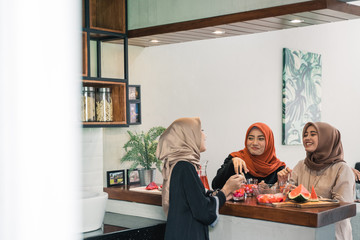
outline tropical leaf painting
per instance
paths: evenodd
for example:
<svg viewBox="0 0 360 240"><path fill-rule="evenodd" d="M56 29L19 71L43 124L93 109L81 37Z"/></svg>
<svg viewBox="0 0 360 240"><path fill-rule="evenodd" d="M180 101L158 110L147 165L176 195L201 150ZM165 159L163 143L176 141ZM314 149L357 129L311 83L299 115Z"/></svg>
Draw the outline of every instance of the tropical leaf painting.
<svg viewBox="0 0 360 240"><path fill-rule="evenodd" d="M296 145L302 143L302 131L303 127L307 122L312 121L312 122L321 120L321 86L322 70L321 55L319 54L284 48L283 51L283 70L282 111L282 126L283 130L282 135L282 141L283 145Z"/></svg>

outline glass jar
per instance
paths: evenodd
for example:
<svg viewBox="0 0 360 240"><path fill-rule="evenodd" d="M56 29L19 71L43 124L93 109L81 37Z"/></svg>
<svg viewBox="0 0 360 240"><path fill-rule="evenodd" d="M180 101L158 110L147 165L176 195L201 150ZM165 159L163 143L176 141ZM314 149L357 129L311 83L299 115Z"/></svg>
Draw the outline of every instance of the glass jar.
<svg viewBox="0 0 360 240"><path fill-rule="evenodd" d="M88 87L84 86L86 87L82 87L81 104L81 120L85 122L90 122L95 121L95 88L93 87Z"/></svg>
<svg viewBox="0 0 360 240"><path fill-rule="evenodd" d="M207 165L208 161L206 161L204 165L203 163L200 167L199 174L200 179L204 186L206 190L210 190L209 184L208 181L206 169L207 169Z"/></svg>
<svg viewBox="0 0 360 240"><path fill-rule="evenodd" d="M111 94L111 88L99 88L97 89L96 98L96 121L101 122L106 122L113 121L113 106Z"/></svg>

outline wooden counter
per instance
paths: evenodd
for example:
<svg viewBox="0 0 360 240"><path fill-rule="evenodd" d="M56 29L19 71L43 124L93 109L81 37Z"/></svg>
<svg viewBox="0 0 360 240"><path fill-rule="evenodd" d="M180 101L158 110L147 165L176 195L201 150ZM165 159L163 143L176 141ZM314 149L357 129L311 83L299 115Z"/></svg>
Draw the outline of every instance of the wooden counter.
<svg viewBox="0 0 360 240"><path fill-rule="evenodd" d="M356 203L340 203L340 206L331 207L311 208L306 209L289 207L279 208L275 208L270 206L258 205L255 197L249 197L243 202L239 202L227 201L224 206L220 210L220 214L224 215L247 218L256 219L302 226L319 228L356 215ZM161 195L131 191L124 187L113 188L104 188L104 191L109 194L109 199L127 201L161 206Z"/></svg>
<svg viewBox="0 0 360 240"><path fill-rule="evenodd" d="M111 199L116 200L120 200L134 202L148 204L160 206L162 206L162 199L161 195L155 194L145 193L128 190L128 188L126 187L112 187L110 188L104 188L104 192L108 192L108 198Z"/></svg>

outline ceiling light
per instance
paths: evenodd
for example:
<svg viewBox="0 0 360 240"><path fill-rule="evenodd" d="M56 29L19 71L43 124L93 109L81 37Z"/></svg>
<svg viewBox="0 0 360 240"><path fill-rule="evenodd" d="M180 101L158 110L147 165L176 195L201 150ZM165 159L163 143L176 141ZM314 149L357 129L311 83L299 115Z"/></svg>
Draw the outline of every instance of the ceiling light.
<svg viewBox="0 0 360 240"><path fill-rule="evenodd" d="M159 43L160 41L156 39L153 39L149 41L152 43Z"/></svg>
<svg viewBox="0 0 360 240"><path fill-rule="evenodd" d="M217 31L213 31L212 33L218 35L226 34L225 33L225 31L221 30L215 30Z"/></svg>
<svg viewBox="0 0 360 240"><path fill-rule="evenodd" d="M289 21L292 23L300 23L304 22L304 20L298 19L294 19Z"/></svg>

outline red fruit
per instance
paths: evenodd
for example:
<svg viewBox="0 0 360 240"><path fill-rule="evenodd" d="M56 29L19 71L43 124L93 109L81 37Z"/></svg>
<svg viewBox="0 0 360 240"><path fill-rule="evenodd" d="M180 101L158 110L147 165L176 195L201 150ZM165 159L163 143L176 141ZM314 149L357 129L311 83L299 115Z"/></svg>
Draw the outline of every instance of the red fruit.
<svg viewBox="0 0 360 240"><path fill-rule="evenodd" d="M289 199L293 200L297 202L303 202L307 201L310 197L311 195L305 187L301 184L300 185L291 191L288 195L289 195Z"/></svg>
<svg viewBox="0 0 360 240"><path fill-rule="evenodd" d="M257 196L257 201L260 203L269 203L282 202L284 201L284 197L283 194L279 193L275 194L261 194Z"/></svg>
<svg viewBox="0 0 360 240"><path fill-rule="evenodd" d="M150 184L146 186L146 190L150 190L157 189L159 188L155 182L151 182Z"/></svg>
<svg viewBox="0 0 360 240"><path fill-rule="evenodd" d="M236 190L233 194L233 196L238 198L239 197L245 196L244 195L244 189L240 189Z"/></svg>
<svg viewBox="0 0 360 240"><path fill-rule="evenodd" d="M312 188L311 195L309 201L315 201L313 202L318 201L319 201L318 197L315 191L315 190L313 185Z"/></svg>

